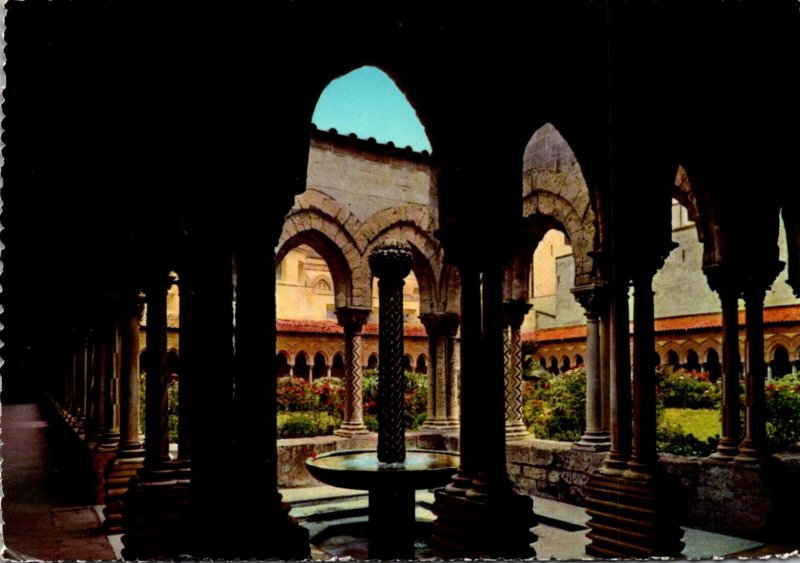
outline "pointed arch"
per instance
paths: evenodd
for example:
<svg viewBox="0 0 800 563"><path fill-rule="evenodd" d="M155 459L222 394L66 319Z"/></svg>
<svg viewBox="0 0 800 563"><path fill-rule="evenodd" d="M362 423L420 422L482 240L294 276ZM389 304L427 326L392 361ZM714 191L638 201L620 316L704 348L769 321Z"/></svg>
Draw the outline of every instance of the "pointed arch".
<svg viewBox="0 0 800 563"><path fill-rule="evenodd" d="M330 215L317 207L298 207L292 209L286 219L276 252L275 259L276 265L280 263L289 251L301 245L307 245L323 257L327 264L333 280L336 307L343 307L351 304L353 292L352 281L354 268L358 268L360 252L352 236L343 223L336 218L339 215Z"/></svg>

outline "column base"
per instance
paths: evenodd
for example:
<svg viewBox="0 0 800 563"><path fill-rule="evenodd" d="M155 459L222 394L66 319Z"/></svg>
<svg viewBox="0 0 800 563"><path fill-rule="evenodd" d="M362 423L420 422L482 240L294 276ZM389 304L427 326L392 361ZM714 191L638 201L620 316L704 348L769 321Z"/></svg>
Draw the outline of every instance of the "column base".
<svg viewBox="0 0 800 563"><path fill-rule="evenodd" d="M166 462L153 467L141 468L136 477L131 480L129 488L124 498L122 513L123 545L123 557L127 560L175 559L188 552L188 535L190 484L190 465L188 461Z"/></svg>
<svg viewBox="0 0 800 563"><path fill-rule="evenodd" d="M105 433L101 438L95 447L95 451L104 453L109 452L116 452L119 448L119 443L120 433Z"/></svg>
<svg viewBox="0 0 800 563"><path fill-rule="evenodd" d="M526 439L530 437L530 433L525 425L522 421L516 421L514 422L506 422L505 429L505 433L506 441L517 441Z"/></svg>
<svg viewBox="0 0 800 563"><path fill-rule="evenodd" d="M629 458L627 455L611 450L608 454L602 465L598 471L600 474L610 476L621 476L627 468Z"/></svg>
<svg viewBox="0 0 800 563"><path fill-rule="evenodd" d="M532 545L538 537L530 530L537 524L531 497L510 493L494 496L490 495L479 500L449 493L439 488L435 493L435 501L432 509L437 518L433 525L431 540L438 556L447 559L488 559L492 558L525 559L535 557L535 551Z"/></svg>
<svg viewBox="0 0 800 563"><path fill-rule="evenodd" d="M140 457L121 457L121 451L116 457L111 459L106 467L105 478L104 517L105 515L104 526L107 534L114 534L122 532L122 514L124 503L124 498L128 490L131 481L143 466L144 458L144 451Z"/></svg>
<svg viewBox="0 0 800 563"><path fill-rule="evenodd" d="M749 464L760 464L765 462L771 458L771 456L767 450L765 445L758 443L748 439L745 439L739 446L738 451L739 453L733 458L735 462Z"/></svg>
<svg viewBox="0 0 800 563"><path fill-rule="evenodd" d="M726 440L723 438L718 445L716 451L709 455L710 458L719 460L730 461L734 459L739 454L738 443L730 440Z"/></svg>
<svg viewBox="0 0 800 563"><path fill-rule="evenodd" d="M443 418L436 418L432 419L428 419L417 429L421 432L433 433L431 432L453 431L458 430L460 426L459 422Z"/></svg>
<svg viewBox="0 0 800 563"><path fill-rule="evenodd" d="M351 437L359 435L368 435L370 432L363 422L343 422L340 427L334 431L334 435L342 437Z"/></svg>
<svg viewBox="0 0 800 563"><path fill-rule="evenodd" d="M650 474L647 479L631 479L619 476L604 475L597 471L591 476L587 486L586 508L590 519L587 524L591 531L586 536L592 541L586 548L587 555L603 559L620 558L679 557L683 549L682 534L678 518L679 512L673 501L678 496L673 493L674 484L660 473Z"/></svg>
<svg viewBox="0 0 800 563"><path fill-rule="evenodd" d="M608 451L611 445L609 432L600 431L588 431L582 435L579 441L573 444L572 449L576 450L597 452L602 451Z"/></svg>

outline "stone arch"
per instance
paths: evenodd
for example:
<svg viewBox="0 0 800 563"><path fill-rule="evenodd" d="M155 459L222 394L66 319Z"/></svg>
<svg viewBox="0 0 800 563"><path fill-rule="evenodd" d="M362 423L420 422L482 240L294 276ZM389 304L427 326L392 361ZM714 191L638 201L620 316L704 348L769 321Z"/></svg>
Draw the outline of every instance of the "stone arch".
<svg viewBox="0 0 800 563"><path fill-rule="evenodd" d="M373 354L370 354L367 361L367 366L366 364L367 369L377 369L379 362L379 358L377 354L375 353L371 353Z"/></svg>
<svg viewBox="0 0 800 563"><path fill-rule="evenodd" d="M596 249L598 243L596 217L592 204L593 198L573 150L555 126L548 122L535 131L525 149L523 160L523 217L532 222L539 216L549 217L567 237L572 245L575 264L575 286L587 285L592 281L595 268L590 252ZM524 252L533 252L534 246L525 248ZM544 235L545 228L539 236Z"/></svg>
<svg viewBox="0 0 800 563"><path fill-rule="evenodd" d="M584 364L584 359L582 355L580 354L576 354L574 358L575 366L578 367Z"/></svg>
<svg viewBox="0 0 800 563"><path fill-rule="evenodd" d="M796 335L798 336L793 337L791 341L791 346L789 349L793 360L800 360L800 335Z"/></svg>
<svg viewBox="0 0 800 563"><path fill-rule="evenodd" d="M680 363L680 357L678 353L674 348L675 347L670 347L667 351L664 356L664 363L673 367L679 367Z"/></svg>
<svg viewBox="0 0 800 563"><path fill-rule="evenodd" d="M408 352L402 357L402 363L404 371L409 371L407 372L413 371L414 365L414 361L412 357Z"/></svg>
<svg viewBox="0 0 800 563"><path fill-rule="evenodd" d="M783 334L768 334L766 337L766 348L765 350L767 363L773 358L776 348L782 347L788 352L792 351L792 340Z"/></svg>
<svg viewBox="0 0 800 563"><path fill-rule="evenodd" d="M698 347L697 352L702 361L707 355L709 350L714 350L721 357L721 344L712 338L708 338L701 343Z"/></svg>
<svg viewBox="0 0 800 563"><path fill-rule="evenodd" d="M289 371L289 354L285 351L279 351L276 355L275 369L275 373L276 377L283 377L288 375Z"/></svg>
<svg viewBox="0 0 800 563"><path fill-rule="evenodd" d="M682 364L686 362L688 352L693 350L696 354L699 346L699 343L693 340L686 340L679 346L678 351Z"/></svg>
<svg viewBox="0 0 800 563"><path fill-rule="evenodd" d="M414 370L416 373L425 374L427 373L429 364L426 354L420 354L417 359Z"/></svg>
<svg viewBox="0 0 800 563"><path fill-rule="evenodd" d="M333 280L335 301L337 307L349 306L353 299L353 271L360 266L360 250L348 229L348 225L358 226L356 218L351 213L343 223L337 218L348 212L342 211L332 215L316 207L298 207L292 209L285 220L275 257L275 263L279 265L289 250L304 244L309 246L322 256L328 266ZM328 202L327 208L335 204ZM323 199L324 202L332 198ZM298 202L302 199L299 195Z"/></svg>
<svg viewBox="0 0 800 563"><path fill-rule="evenodd" d="M792 372L792 363L790 354L787 348L781 344L776 344L773 348L767 359L767 363L771 370L772 377L781 377Z"/></svg>
<svg viewBox="0 0 800 563"><path fill-rule="evenodd" d="M343 352L337 351L333 356L331 363L331 375L340 379L344 379L345 374L344 357Z"/></svg>
<svg viewBox="0 0 800 563"><path fill-rule="evenodd" d="M588 198L584 210L575 208L572 202L559 194L536 190L530 193L523 199L523 215L532 225L543 220L541 216L550 217L550 224L555 221L556 228L565 233L573 250L573 257L575 261L575 286L587 285L593 280L594 264L590 254L594 249L595 230L594 221L594 213L588 206Z"/></svg>
<svg viewBox="0 0 800 563"><path fill-rule="evenodd" d="M296 353L293 364L294 367L293 370L294 375L298 377L303 377L307 378L310 373L311 367L308 354L304 351L301 350Z"/></svg>
<svg viewBox="0 0 800 563"><path fill-rule="evenodd" d="M323 350L319 350L314 354L313 363L311 367L312 373L312 379L318 379L327 376L327 369L329 365L328 357Z"/></svg>
<svg viewBox="0 0 800 563"><path fill-rule="evenodd" d="M672 195L679 203L687 209L690 220L694 222L697 232L699 241L704 242L705 238L703 218L697 200L697 196L693 190L687 174L683 166L679 164L675 179Z"/></svg>
<svg viewBox="0 0 800 563"><path fill-rule="evenodd" d="M433 224L433 213L423 205L411 204L402 207L383 210L368 218L356 234L356 240L364 249L358 274L354 276L354 296L366 291L365 297L371 300L371 274L368 264L368 256L373 246L385 238L396 238L407 242L411 247L414 258L413 269L420 291L420 313L436 312L440 309L438 295L439 279L442 269L443 258L440 244L432 236L430 230Z"/></svg>

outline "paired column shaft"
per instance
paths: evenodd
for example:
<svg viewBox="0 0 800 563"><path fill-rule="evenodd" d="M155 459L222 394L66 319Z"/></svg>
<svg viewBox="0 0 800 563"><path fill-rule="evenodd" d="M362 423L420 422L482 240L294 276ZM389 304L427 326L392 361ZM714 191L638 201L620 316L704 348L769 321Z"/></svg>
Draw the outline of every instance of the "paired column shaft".
<svg viewBox="0 0 800 563"><path fill-rule="evenodd" d="M505 314L503 324L504 345L505 389L505 432L506 440L513 440L522 439L528 436L527 428L523 420L522 381L522 365L521 326L526 314L532 306L524 301L519 300L504 303Z"/></svg>
<svg viewBox="0 0 800 563"><path fill-rule="evenodd" d="M121 348L120 413L120 440L118 457L139 457L144 454L139 437L140 427L139 364L139 329L141 314L140 304L135 296L130 296L123 304L122 321L120 327Z"/></svg>
<svg viewBox="0 0 800 563"><path fill-rule="evenodd" d="M155 280L147 292L146 363L145 368L146 374L145 435L146 465L153 466L169 461L168 408L168 396L169 380L165 370L167 350L167 291L170 286L165 275L163 280Z"/></svg>
<svg viewBox="0 0 800 563"><path fill-rule="evenodd" d="M735 457L736 461L748 463L758 462L767 457L766 444L766 405L765 390L766 364L764 360L764 334L763 307L765 292L762 288L746 288L745 293L745 357L746 361L745 386L745 436L739 447L739 454Z"/></svg>
<svg viewBox="0 0 800 563"><path fill-rule="evenodd" d="M656 419L655 366L652 354L655 348L654 311L652 284L653 272L639 274L634 280L634 328L633 387L633 422L634 426L632 454L628 466L627 477L638 478L651 474L657 460L656 443Z"/></svg>
<svg viewBox="0 0 800 563"><path fill-rule="evenodd" d="M719 289L722 313L722 329L723 335L722 352L722 435L716 451L712 456L716 458L729 459L737 455L740 438L740 418L739 363L738 294L734 289Z"/></svg>
<svg viewBox="0 0 800 563"><path fill-rule="evenodd" d="M362 343L361 330L369 315L369 309L351 308L339 308L336 312L339 324L343 326L344 338L345 399L345 407L344 420L335 434L345 436L367 433L366 427L363 421L363 396Z"/></svg>
<svg viewBox="0 0 800 563"><path fill-rule="evenodd" d="M609 410L611 437L610 451L600 470L602 474L619 474L626 468L630 453L631 436L632 432L631 423L630 337L629 332L628 301L628 291L627 282L622 281L614 285L610 307L610 359L609 368L610 390Z"/></svg>

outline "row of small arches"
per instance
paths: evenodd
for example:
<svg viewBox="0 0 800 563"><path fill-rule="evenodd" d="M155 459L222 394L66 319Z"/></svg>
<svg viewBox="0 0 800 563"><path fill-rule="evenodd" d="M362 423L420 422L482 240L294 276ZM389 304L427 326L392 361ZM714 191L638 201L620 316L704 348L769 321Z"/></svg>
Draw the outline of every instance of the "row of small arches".
<svg viewBox="0 0 800 563"><path fill-rule="evenodd" d="M685 361L681 362L678 352L671 349L666 352L662 359L656 352L654 359L656 365L663 364L695 371L706 371L712 381L716 381L721 375L721 365L719 353L713 348L709 348L706 352L705 361L701 363L699 354L691 348L686 352ZM800 371L800 348L794 353L796 359L792 360L788 351L783 345L777 345L772 350L772 356L768 361L771 377L779 377ZM540 367L554 374L562 373L583 365L584 359L579 353L572 358L566 354L559 360L556 356L552 356L548 359L541 356L539 360ZM740 373L744 367L740 365Z"/></svg>
<svg viewBox="0 0 800 563"><path fill-rule="evenodd" d="M313 380L325 377L333 377L344 378L345 372L344 354L340 352L335 353L329 363L324 352L316 352L311 363L307 353L303 351L298 352L294 357L294 361L290 363L290 356L287 352L281 351L276 356L276 377L292 375ZM415 361L409 353L403 357L403 366L406 371L411 371L422 374L426 374L428 369L428 360L424 354L420 354ZM371 353L367 360L366 369L378 369L379 359L377 353Z"/></svg>

